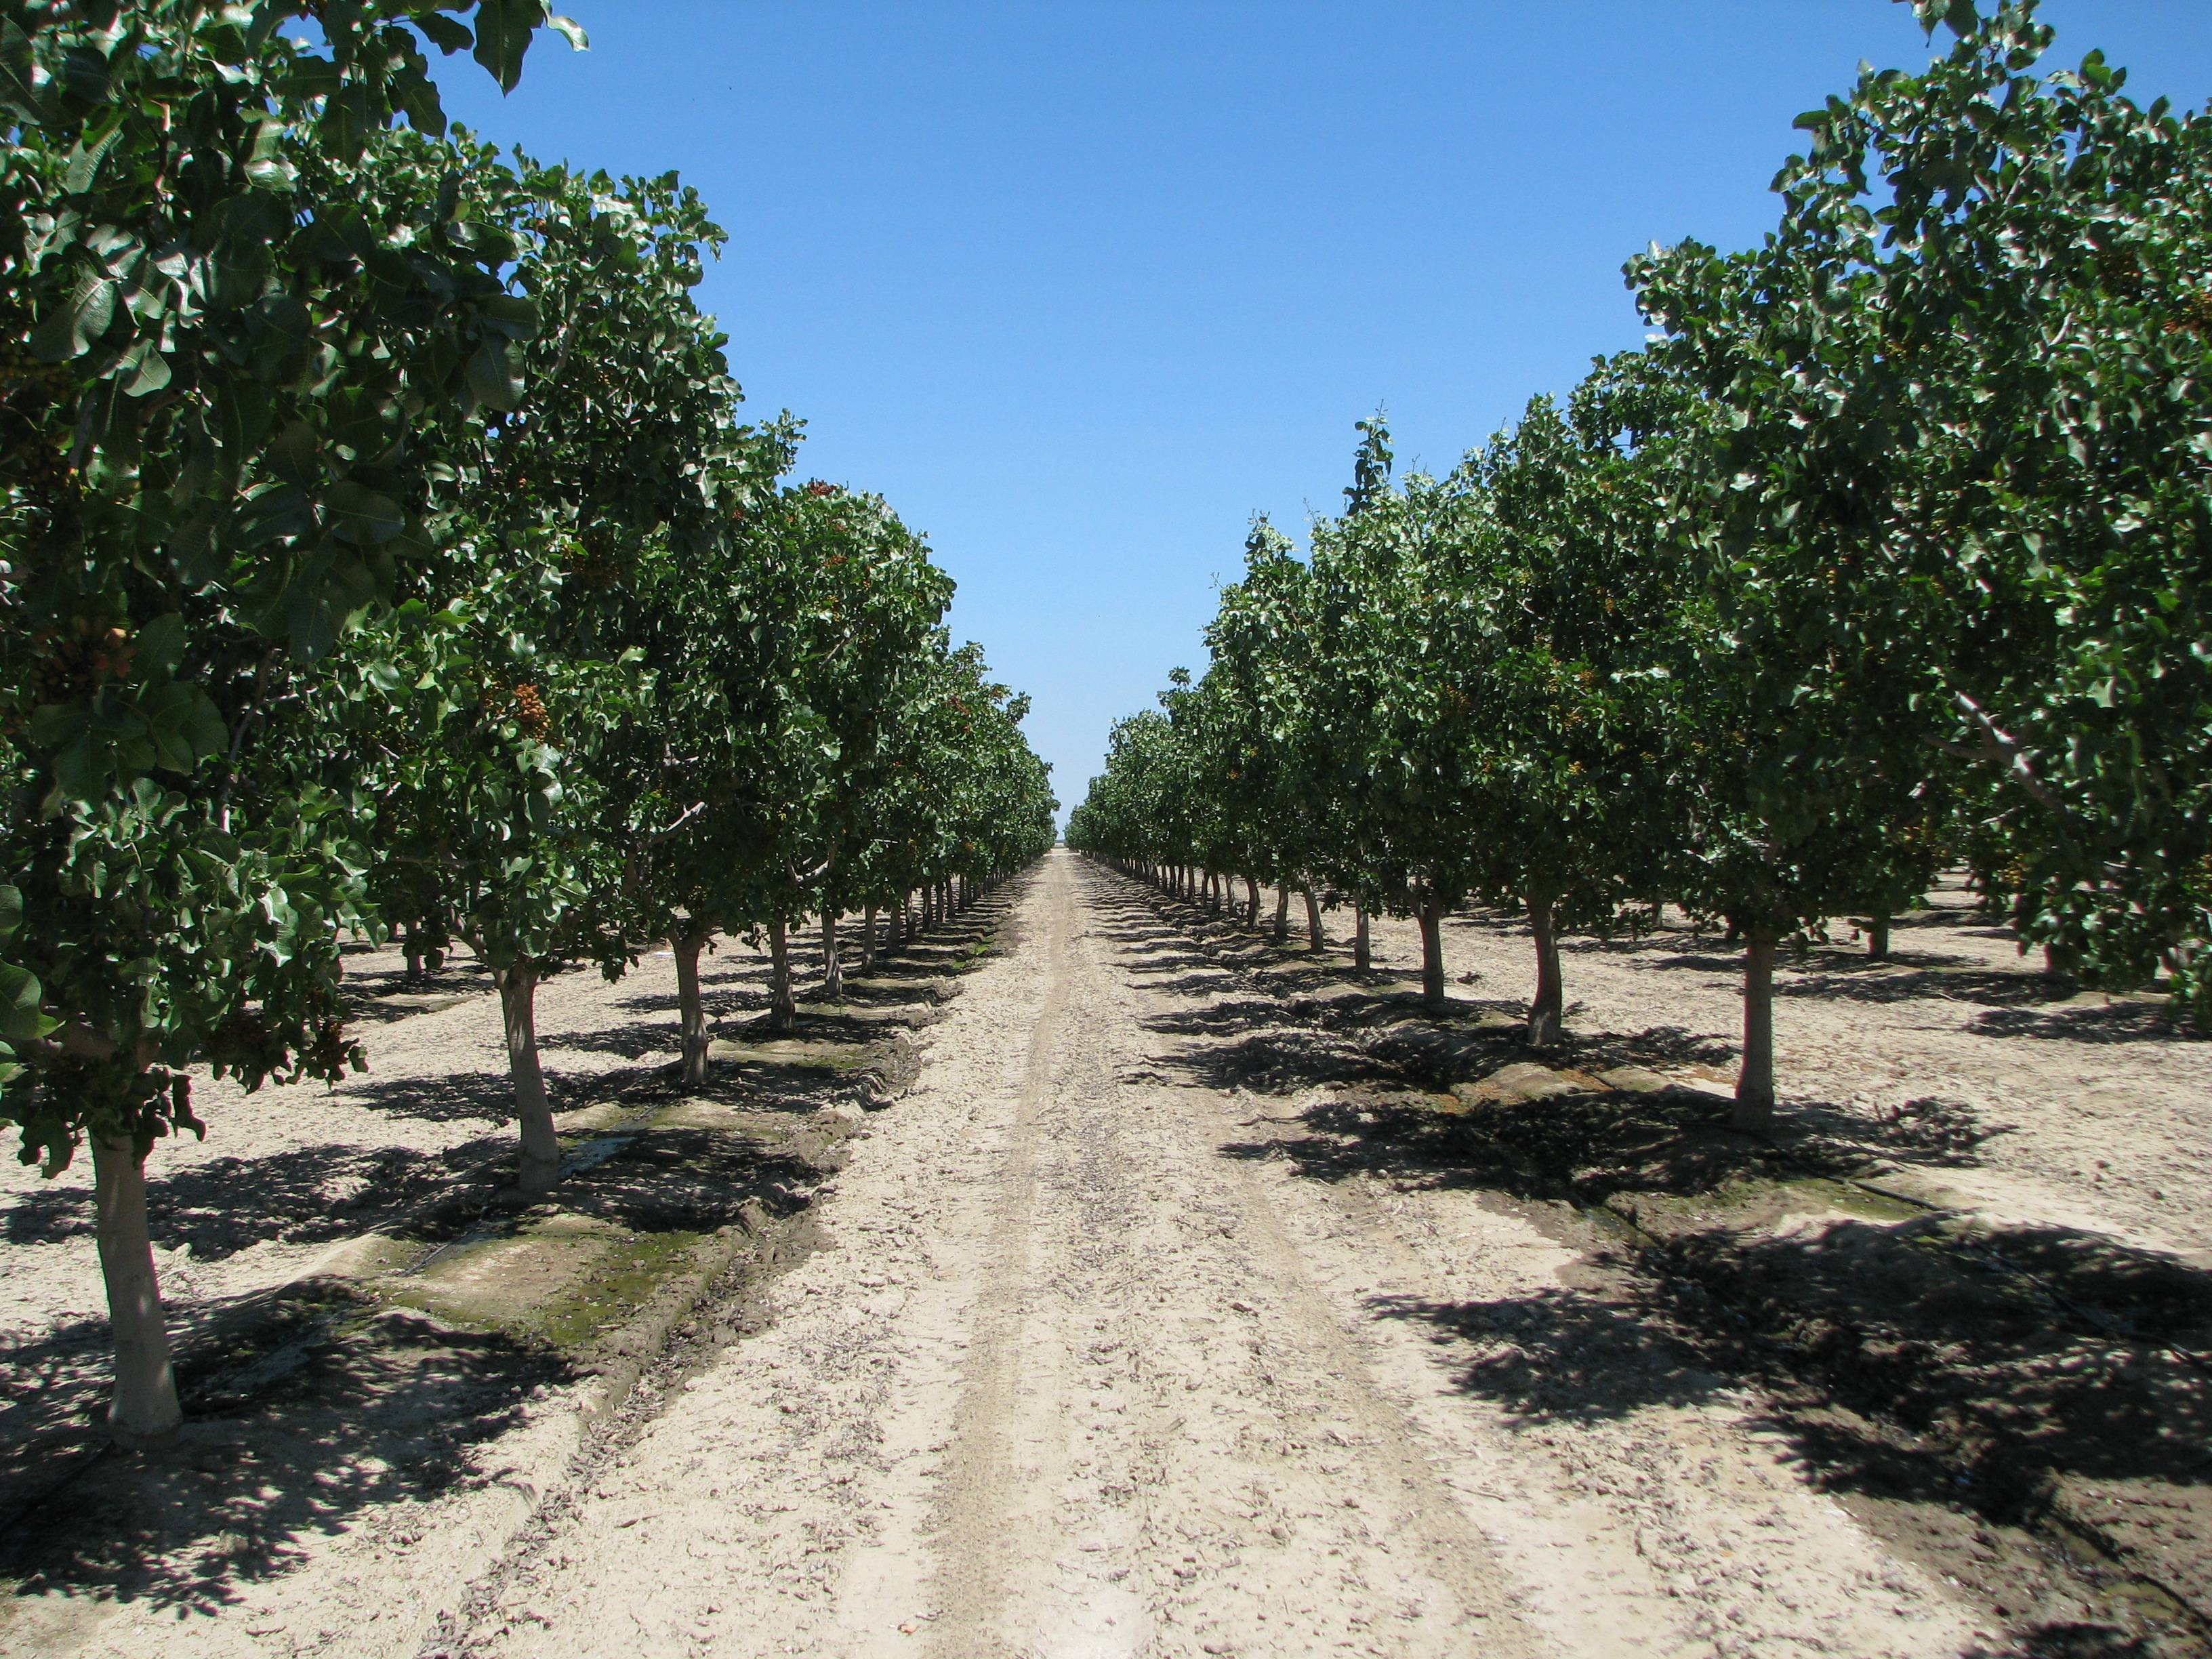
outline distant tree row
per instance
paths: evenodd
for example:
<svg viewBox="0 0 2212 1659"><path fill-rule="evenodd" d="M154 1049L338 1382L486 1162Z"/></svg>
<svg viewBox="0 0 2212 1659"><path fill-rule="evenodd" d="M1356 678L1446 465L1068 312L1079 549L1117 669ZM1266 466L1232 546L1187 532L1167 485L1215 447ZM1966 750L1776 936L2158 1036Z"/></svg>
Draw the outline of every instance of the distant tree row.
<svg viewBox="0 0 2212 1659"><path fill-rule="evenodd" d="M560 1165L532 1023L539 977L580 959L618 974L651 939L674 942L687 1076L708 1064L696 960L718 930L768 939L783 1019L792 1006L785 930L807 915L842 912L907 911L1033 859L1052 842L1048 778L1018 730L1026 708L944 631L951 582L879 498L789 479L796 424L740 425L720 335L691 295L722 234L676 177L621 180L501 155L445 124L424 51L466 52L508 88L539 27L581 37L538 0L0 1L0 728L9 777L0 905L0 1119L21 1127L25 1158L58 1171L88 1139L118 1363L112 1426L126 1442L161 1438L179 1420L147 1233L143 1165L155 1139L192 1130L191 1067L257 1087L359 1069L337 994L341 938L400 929L418 961L461 939L492 972L504 1007L526 1193L544 1190Z"/></svg>
<svg viewBox="0 0 2212 1659"><path fill-rule="evenodd" d="M1762 246L1730 256L1688 242L1634 259L1626 274L1654 332L1645 349L1600 362L1562 405L1546 397L1445 477L1394 481L1382 422L1366 423L1344 514L1314 525L1309 559L1262 520L1206 634L1212 666L1115 730L1108 766L1070 822L1069 845L1176 882L1233 874L1340 896L1367 911L1420 918L1427 995L1444 996L1437 921L1468 900L1526 912L1538 957L1528 1040L1555 1041L1563 1003L1558 933L1641 927L1663 902L1726 923L1745 942L1745 1036L1736 1121L1762 1130L1772 1115L1771 969L1778 946L1853 914L1884 949L1888 920L1959 862L2057 969L2110 989L2160 983L2203 1024L2212 1015L2212 121L2125 98L2122 74L2093 52L2074 72L2036 74L2051 37L2032 5L1922 0L1920 18L1955 41L1922 76L1876 72L1797 121L1811 143L1775 179L1784 214Z"/></svg>

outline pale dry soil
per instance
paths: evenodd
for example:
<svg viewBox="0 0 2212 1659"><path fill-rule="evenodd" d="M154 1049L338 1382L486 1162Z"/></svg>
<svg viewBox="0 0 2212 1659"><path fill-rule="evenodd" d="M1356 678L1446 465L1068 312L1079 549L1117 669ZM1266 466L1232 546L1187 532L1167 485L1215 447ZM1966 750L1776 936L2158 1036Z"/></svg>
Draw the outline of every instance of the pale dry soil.
<svg viewBox="0 0 2212 1659"><path fill-rule="evenodd" d="M1250 982L1133 883L1058 852L1030 876L998 944L928 1043L920 1088L868 1123L816 1214L822 1246L769 1285L770 1322L658 1382L618 1433L597 1438L556 1387L470 1452L474 1478L353 1511L227 1599L103 1601L42 1585L40 1617L0 1625L0 1651L99 1654L1178 1656L1202 1654L2104 1656L2177 1652L2110 1636L2060 1573L2042 1586L2033 1640L1870 1511L1840 1501L1757 1386L1624 1319L1566 1404L1482 1380L1547 1351L1523 1326L1585 1294L1591 1240L1550 1209L1467 1182L1404 1180L1357 1161L1323 1175L1283 1147L1336 1094L1325 1080L1245 1086L1202 1013L1249 1000ZM2004 1113L2018 1156L1943 1169L1975 1201L2186 1252L2207 1243L2183 1191L2205 1153L2203 1047L2176 1041L2094 1042L2136 1016L2030 1001L2022 1033L1987 1029L1987 1005L1843 994L1784 1000L1784 1094L1872 1115L1941 1091L1972 1115ZM1572 953L1569 993L1591 1005L1573 1024L1729 1034L1725 953L1710 939ZM318 1145L460 1144L483 1124L398 1131L343 1091L290 1131L307 1170ZM497 1023L480 1004L401 1022L420 1074L481 1068ZM1523 945L1508 925L1470 921L1452 928L1454 972L1481 975L1468 994L1510 1002ZM556 981L611 1065L659 1058L622 1039L621 1000L654 991ZM21 1322L51 1322L69 1259L54 1253L18 1293ZM284 1270L278 1241L240 1273ZM2012 970L1993 942L1974 973ZM90 1255L82 1236L31 1247Z"/></svg>
<svg viewBox="0 0 2212 1659"><path fill-rule="evenodd" d="M1931 908L1896 925L1888 962L1869 962L1849 921L1831 924L1832 942L1782 959L1778 971L1775 1022L1778 1091L1787 1105L1829 1107L1875 1121L1926 1101L1971 1137L1978 1155L1935 1175L1907 1174L1905 1184L1996 1220L2077 1224L2212 1267L2212 1211L2203 1200L2212 1182L2212 1043L2177 1027L2160 1001L2084 991L2042 974L2040 955L2023 956L2011 929L1983 920L1959 878L1940 881ZM1733 1045L1741 1037L1740 954L1716 932L1697 932L1672 913L1660 933L1638 939L1569 938L1562 943L1569 1028L1621 1033L1668 1026ZM1474 915L1446 921L1443 951L1453 994L1519 1008L1534 991L1534 963L1526 930L1516 919ZM1412 923L1381 920L1374 927L1376 968L1418 975L1420 947ZM1349 918L1338 912L1324 923L1332 945L1343 945Z"/></svg>

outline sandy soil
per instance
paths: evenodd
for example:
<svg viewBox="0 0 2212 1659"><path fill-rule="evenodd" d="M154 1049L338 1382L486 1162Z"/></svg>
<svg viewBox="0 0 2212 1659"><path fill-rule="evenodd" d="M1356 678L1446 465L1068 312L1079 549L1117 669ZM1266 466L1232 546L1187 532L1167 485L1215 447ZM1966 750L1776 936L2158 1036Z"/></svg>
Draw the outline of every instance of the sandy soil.
<svg viewBox="0 0 2212 1659"><path fill-rule="evenodd" d="M1940 1521L1991 1559L2014 1547L1955 1504L1877 1503L1834 1485L1771 1377L1620 1291L1627 1277L1573 1207L1315 1151L1368 1083L1252 1071L1253 1041L1320 1042L1269 1010L1215 941L1135 884L1059 853L1030 877L999 946L936 1028L917 1091L869 1121L832 1190L816 1195L820 1246L772 1285L767 1327L654 1374L619 1422L584 1426L558 1387L468 1454L473 1476L445 1491L363 1503L236 1594L186 1606L80 1599L74 1619L0 1622L0 1653L397 1655L1197 1655L2154 1656L2200 1651L2184 1636L2131 1634L2096 1580L2038 1557L2027 1606L1913 1541ZM1996 1214L2053 1219L2193 1257L2212 1240L2187 1202L2208 1150L2208 1048L2168 1033L2143 1006L2063 999L1991 939L1939 920L1899 934L1901 964L1875 969L1839 951L1791 970L1781 1014L1784 1089L1794 1112L1915 1126L1972 1156L1905 1160L1897 1176ZM208 1146L159 1153L176 1195L160 1228L181 1310L312 1266L317 1207L379 1202L378 1175L484 1155L498 1069L496 1013L480 1000L404 1019L373 1035L378 1068L337 1095L218 1105ZM1573 951L1568 986L1582 1029L1680 1028L1681 1051L1716 1057L1735 1028L1729 963L1717 940L1671 937ZM21 1351L82 1341L98 1296L77 1209L20 1179L9 1190L8 1308ZM672 1043L664 962L614 988L577 975L547 988L549 1059L578 1095ZM1511 1000L1527 947L1509 923L1455 921L1451 966L1471 997ZM192 1228L222 1225L222 1187L290 1161L297 1215L200 1248ZM736 1009L757 994L732 959L720 992ZM1413 962L1409 934L1383 927L1384 963ZM51 1580L23 1591L44 1605L70 1595Z"/></svg>
<svg viewBox="0 0 2212 1659"><path fill-rule="evenodd" d="M2158 1001L2086 993L2039 973L2039 958L2024 958L2010 930L1982 921L1969 893L1950 880L1934 896L1935 907L1897 925L1889 962L1869 962L1848 923L1832 929L1836 942L1777 969L1777 1086L1786 1108L1833 1108L1874 1123L1917 1115L1940 1120L1976 1157L1945 1171L1946 1196L1997 1219L2066 1223L2167 1250L2212 1267L2212 1211L2199 1200L2212 1185L2212 1043L2176 1029ZM1643 939L1571 939L1562 942L1569 1029L1621 1033L1672 1026L1735 1050L1741 1034L1740 958L1715 933L1696 933L1678 923ZM1518 921L1477 915L1445 922L1446 969L1455 993L1521 1010L1534 988L1533 946ZM1376 967L1418 975L1421 955L1413 924L1383 920L1374 926ZM1325 924L1336 943L1350 930L1340 912Z"/></svg>

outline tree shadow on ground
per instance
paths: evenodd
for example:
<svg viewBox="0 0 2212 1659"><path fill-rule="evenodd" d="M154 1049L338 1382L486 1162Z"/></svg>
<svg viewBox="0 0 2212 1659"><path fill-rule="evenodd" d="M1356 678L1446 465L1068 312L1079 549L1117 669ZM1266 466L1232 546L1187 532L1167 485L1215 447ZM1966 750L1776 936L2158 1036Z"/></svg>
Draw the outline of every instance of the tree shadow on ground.
<svg viewBox="0 0 2212 1659"><path fill-rule="evenodd" d="M2117 1559L2201 1610L2212 1600L2212 1377L2201 1355L2212 1342L2212 1274L2094 1234L2053 1225L1988 1227L1931 1216L1896 1225L1846 1218L1775 1231L1652 1217L1635 1250L1637 1297L1701 1366L1760 1382L1777 1424L1798 1439L1820 1485L1884 1498L1965 1506L1995 1522L2027 1528L2051 1517L2094 1539Z"/></svg>
<svg viewBox="0 0 2212 1659"><path fill-rule="evenodd" d="M1675 951L1668 954L1647 957L1638 965L1661 970L1695 970L1726 974L1741 974L1743 965L1741 955L1734 952L1717 955L1699 952Z"/></svg>
<svg viewBox="0 0 2212 1659"><path fill-rule="evenodd" d="M1147 954L1140 960L1127 961L1121 964L1123 971L1133 975L1147 976L1182 969L1212 968L1216 966L1212 957L1200 951L1177 951L1173 953Z"/></svg>
<svg viewBox="0 0 2212 1659"><path fill-rule="evenodd" d="M217 1261L269 1239L303 1244L333 1241L372 1231L397 1214L410 1212L450 1190L457 1170L476 1165L493 1149L492 1137L441 1153L327 1143L251 1158L225 1157L158 1174L148 1184L149 1218L153 1238L161 1248L187 1248L196 1261Z"/></svg>
<svg viewBox="0 0 2212 1659"><path fill-rule="evenodd" d="M766 1006L769 998L766 990L750 988L724 988L710 990L702 987L701 1005L709 1019L757 1012ZM617 1006L627 1012L647 1015L657 1014L669 1017L669 1030L676 1029L680 1009L678 995L670 993L641 995L623 1000Z"/></svg>
<svg viewBox="0 0 2212 1659"><path fill-rule="evenodd" d="M1944 1565L2017 1613L2084 1573L2128 1604L2124 1580L2140 1572L2202 1609L2212 1598L2212 1274L2176 1260L2063 1226L1991 1227L1876 1201L1848 1182L1851 1152L1812 1136L1778 1148L1726 1130L1726 1102L1693 1097L1556 1097L1449 1118L1384 1091L1356 1091L1300 1113L1282 1135L1223 1147L1230 1158L1279 1158L1300 1176L1334 1183L1374 1176L1398 1186L1473 1188L1510 1199L1563 1200L1550 1222L1592 1254L1565 1288L1480 1302L1371 1301L1375 1317L1417 1322L1449 1345L1455 1386L1522 1420L1599 1420L1756 1386L1765 1422L1791 1441L1806 1477L1824 1489L1950 1517L1934 1526ZM2126 1652L2142 1630L2131 1620L2112 1625L2047 1623L2022 1631L2017 1652ZM2049 1517L2099 1540L2117 1565L2062 1563L2039 1528ZM1836 1179L1816 1173L1823 1150L1836 1153ZM1991 1555L1987 1527L2016 1534ZM2153 1644L2146 1655L2197 1651Z"/></svg>
<svg viewBox="0 0 2212 1659"><path fill-rule="evenodd" d="M680 1031L676 1023L639 1022L617 1027L541 1033L538 1042L541 1054L550 1056L565 1051L611 1054L636 1062L649 1054L672 1054L680 1046Z"/></svg>
<svg viewBox="0 0 2212 1659"><path fill-rule="evenodd" d="M1692 1091L1555 1097L1480 1107L1464 1113L1439 1113L1429 1098L1385 1089L1318 1103L1297 1115L1304 1133L1223 1148L1231 1158L1283 1158L1301 1176L1334 1183L1373 1172L1414 1186L1483 1188L1520 1199L1562 1200L1586 1207L1619 1194L1684 1197L1713 1194L1734 1181L1784 1179L1805 1173L1789 1153L1727 1128L1727 1103Z"/></svg>
<svg viewBox="0 0 2212 1659"><path fill-rule="evenodd" d="M1884 1004L1924 1000L1939 1000L2001 1006L2068 1000L2077 993L2071 982L2057 977L1997 969L1982 970L1941 967L1942 958L1905 959L1894 956L1882 962L1822 957L1815 965L1777 975L1774 992L1778 997Z"/></svg>
<svg viewBox="0 0 2212 1659"><path fill-rule="evenodd" d="M1242 982L1239 976L1226 969L1209 964L1176 979L1149 980L1146 982L1149 989L1197 999L1217 995L1225 989L1237 988Z"/></svg>
<svg viewBox="0 0 2212 1659"><path fill-rule="evenodd" d="M29 1245L89 1236L93 1231L92 1195L88 1184L42 1182L38 1188L18 1192L9 1197L0 1225L5 1228L0 1240L10 1245Z"/></svg>
<svg viewBox="0 0 2212 1659"><path fill-rule="evenodd" d="M1497 1403L1514 1417L1530 1421L1613 1419L1650 1406L1686 1406L1701 1403L1728 1385L1724 1378L1696 1367L1636 1309L1558 1289L1530 1297L1459 1303L1427 1302L1408 1297L1375 1297L1366 1304L1373 1317L1426 1327L1437 1341L1457 1340L1473 1352L1453 1370L1460 1390Z"/></svg>
<svg viewBox="0 0 2212 1659"><path fill-rule="evenodd" d="M158 1248L186 1249L198 1261L217 1261L270 1239L300 1244L328 1242L376 1228L395 1213L410 1212L450 1188L456 1171L475 1166L497 1143L489 1137L440 1153L329 1143L249 1158L227 1157L165 1170L157 1160L149 1170L148 1207L150 1234ZM91 1233L91 1197L80 1187L46 1187L18 1196L6 1211L6 1243L35 1243Z"/></svg>
<svg viewBox="0 0 2212 1659"><path fill-rule="evenodd" d="M326 1328L293 1370L246 1415L198 1415L173 1450L134 1455L110 1453L83 1467L66 1486L18 1513L0 1540L0 1567L22 1599L63 1592L147 1601L160 1608L208 1612L236 1602L295 1565L307 1537L348 1531L367 1510L438 1494L458 1481L487 1480L470 1468L467 1449L516 1425L531 1389L568 1379L561 1362L502 1337L459 1333L397 1310L343 1330Z"/></svg>
<svg viewBox="0 0 2212 1659"><path fill-rule="evenodd" d="M786 1213L804 1205L793 1194L821 1178L820 1163L792 1148L770 1150L746 1138L680 1127L659 1127L609 1137L624 1141L617 1154L562 1182L558 1198L562 1212L599 1219L634 1233L648 1234L708 1231L728 1221L740 1195L758 1194L774 1213ZM747 1097L741 1103L757 1109L759 1102Z"/></svg>
<svg viewBox="0 0 2212 1659"><path fill-rule="evenodd" d="M1182 1080L1273 1096L1319 1093L1293 1114L1252 1120L1273 1132L1221 1146L1230 1158L1280 1160L1298 1179L1479 1190L1510 1201L1557 1201L1539 1223L1592 1254L1565 1287L1475 1303L1373 1297L1370 1315L1426 1328L1462 1389L1527 1422L1614 1419L1648 1407L1762 1400L1765 1422L1793 1444L1805 1478L1857 1502L1898 1506L1881 1525L2012 1622L2007 1659L2160 1659L2205 1650L2183 1616L2138 1605L2138 1572L2201 1609L2212 1605L2212 1278L2189 1265L2066 1228L1967 1226L1856 1185L1870 1163L1956 1166L2005 1129L1961 1102L1933 1097L1863 1112L1820 1102L1792 1106L1775 1141L1731 1131L1729 1101L1704 1089L1611 1090L1439 1106L1436 1086L1534 1058L1553 1072L1717 1066L1735 1057L1732 1042L1674 1028L1569 1041L1537 1056L1502 1032L1436 1032L1423 1044L1413 1021L1365 1037L1333 1012L1260 998L1161 1017L1152 1029L1198 1040L1154 1063ZM2032 975L1931 974L1837 957L1836 980L1869 985L1883 977L2040 1000L2045 988ZM1678 965L1736 972L1741 958L1682 953L1676 941L1621 945ZM2067 1554L2038 1526L2050 1515L2112 1553L2103 1561ZM2080 1618L2084 1584L2096 1613Z"/></svg>
<svg viewBox="0 0 2212 1659"><path fill-rule="evenodd" d="M2106 1004L2063 1007L2047 1013L2027 1008L2010 1007L1990 1009L1978 1016L1971 1028L1978 1035L2100 1043L2201 1042L2212 1038L2212 1032L2187 1024L2169 1004L2130 1000Z"/></svg>
<svg viewBox="0 0 2212 1659"><path fill-rule="evenodd" d="M455 1070L434 1078L369 1078L349 1081L339 1091L347 1102L394 1116L441 1123L472 1121L504 1121L513 1115L513 1085L506 1072L470 1072Z"/></svg>

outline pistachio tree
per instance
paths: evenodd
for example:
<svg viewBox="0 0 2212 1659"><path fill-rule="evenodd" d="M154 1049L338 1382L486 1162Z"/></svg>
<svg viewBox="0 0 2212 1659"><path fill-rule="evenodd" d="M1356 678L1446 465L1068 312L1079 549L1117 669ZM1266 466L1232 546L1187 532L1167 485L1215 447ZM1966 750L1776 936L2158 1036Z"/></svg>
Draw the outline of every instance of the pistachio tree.
<svg viewBox="0 0 2212 1659"><path fill-rule="evenodd" d="M422 46L469 51L507 87L549 16L540 0L351 4L11 1L0 8L0 100L9 130L0 165L0 478L8 495L0 591L0 726L12 775L4 830L21 908L6 946L18 1003L37 1000L40 1034L21 1022L0 1109L22 1128L26 1156L54 1171L89 1137L118 1364L110 1427L126 1443L162 1440L179 1422L145 1224L143 1162L155 1139L198 1125L185 1068L200 1060L246 1083L339 1075L354 1060L335 1018L336 932L361 899L351 820L313 770L267 738L301 666L324 653L428 545L422 514L437 452L427 436L511 396L513 343L532 328L532 307L505 283L510 246L456 216L452 179L390 159L372 140L400 117L430 133L444 126ZM323 44L308 46L283 31L312 16Z"/></svg>
<svg viewBox="0 0 2212 1659"><path fill-rule="evenodd" d="M546 973L582 957L618 973L631 957L632 846L609 829L610 802L642 803L597 757L665 723L644 643L685 625L668 617L667 568L705 576L730 568L717 528L726 452L743 447L720 335L692 301L702 257L720 240L696 196L672 177L620 180L516 158L512 168L465 140L453 148L465 167L462 201L516 244L515 285L530 299L538 325L518 358L516 393L495 416L447 444L447 474L432 501L440 547L418 577L422 598L352 635L340 653L364 696L333 701L341 715L355 713L384 868L412 903L428 903L486 965L500 993L520 1144L519 1188L539 1194L556 1180L560 1158L535 1034L535 993ZM369 701L378 686L392 688L388 712ZM395 134L394 149L431 144Z"/></svg>
<svg viewBox="0 0 2212 1659"><path fill-rule="evenodd" d="M1686 458L1692 510L1729 580L1716 587L1715 633L1780 664L1767 679L1807 735L1796 769L1825 784L1856 773L1846 832L1863 855L1823 848L1834 902L1914 878L1873 843L1936 841L1947 801L1984 799L2005 843L2021 934L2089 981L2125 986L2166 967L2185 997L2203 1000L2211 694L2197 569L2205 468L2203 404L2207 123L2126 99L2121 74L2093 53L2073 71L2035 73L2052 37L2026 3L1983 14L1966 3L1919 8L1954 43L1923 74L1873 73L1800 121L1813 143L1781 173L1782 222L1762 247L1726 258L1692 244L1655 252L1630 269L1648 314L1667 331L1654 354L1727 415Z"/></svg>
<svg viewBox="0 0 2212 1659"><path fill-rule="evenodd" d="M1658 538L1662 497L1638 429L1648 417L1632 362L1601 366L1562 410L1550 398L1533 399L1519 422L1462 465L1460 482L1481 501L1463 534L1436 547L1427 586L1436 596L1436 629L1451 672L1437 714L1458 732L1471 785L1465 829L1475 852L1480 896L1527 914L1537 960L1527 1040L1539 1048L1557 1041L1565 1005L1558 937L1565 929L1616 927L1638 917L1680 833L1682 799L1667 758L1665 642L1673 632L1680 588Z"/></svg>

